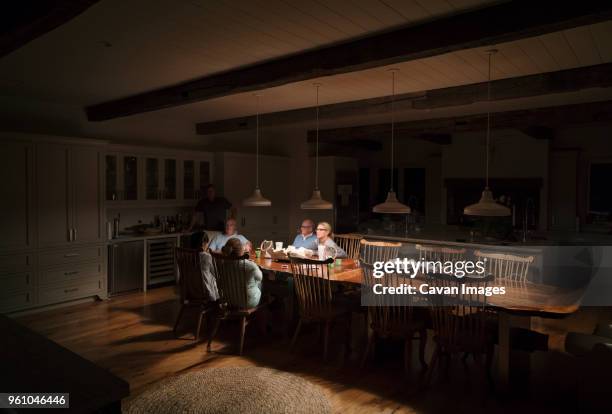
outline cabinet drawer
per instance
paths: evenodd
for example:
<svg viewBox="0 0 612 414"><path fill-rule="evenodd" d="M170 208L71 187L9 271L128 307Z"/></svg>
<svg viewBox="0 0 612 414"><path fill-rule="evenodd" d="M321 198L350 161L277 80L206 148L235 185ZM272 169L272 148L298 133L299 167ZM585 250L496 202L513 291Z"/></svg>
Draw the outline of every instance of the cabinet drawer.
<svg viewBox="0 0 612 414"><path fill-rule="evenodd" d="M23 254L4 255L0 256L0 274L22 271L28 270L34 266L34 254L30 253L21 253Z"/></svg>
<svg viewBox="0 0 612 414"><path fill-rule="evenodd" d="M48 284L94 277L101 277L103 269L103 265L102 262L92 262L94 263L76 264L72 264L54 268L43 269L39 271L39 285Z"/></svg>
<svg viewBox="0 0 612 414"><path fill-rule="evenodd" d="M6 294L5 292L0 293L0 312L7 312L14 311L26 308L34 305L33 294L29 291L23 292L10 294Z"/></svg>
<svg viewBox="0 0 612 414"><path fill-rule="evenodd" d="M104 256L105 246L93 246L91 247L82 247L50 251L47 251L43 253L39 253L39 266L42 268L49 266L55 266L72 263L88 261L102 260Z"/></svg>
<svg viewBox="0 0 612 414"><path fill-rule="evenodd" d="M32 278L32 272L24 272L22 273L13 273L4 275L0 275L0 291L3 292L23 290L27 290L31 288L33 283Z"/></svg>
<svg viewBox="0 0 612 414"><path fill-rule="evenodd" d="M77 283L67 284L61 287L50 287L48 288L40 287L38 295L40 304L46 304L57 303L65 301L94 295L102 291L104 285L102 279L95 278L84 281L80 281Z"/></svg>

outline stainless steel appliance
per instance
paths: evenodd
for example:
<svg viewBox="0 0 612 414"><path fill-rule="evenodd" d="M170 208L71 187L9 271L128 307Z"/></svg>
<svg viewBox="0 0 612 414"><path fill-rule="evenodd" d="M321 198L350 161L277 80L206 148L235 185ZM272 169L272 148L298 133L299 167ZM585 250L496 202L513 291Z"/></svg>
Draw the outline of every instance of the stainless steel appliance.
<svg viewBox="0 0 612 414"><path fill-rule="evenodd" d="M135 290L142 289L144 276L144 243L140 240L135 241L113 243L109 245L109 273L108 284L109 294L114 295Z"/></svg>

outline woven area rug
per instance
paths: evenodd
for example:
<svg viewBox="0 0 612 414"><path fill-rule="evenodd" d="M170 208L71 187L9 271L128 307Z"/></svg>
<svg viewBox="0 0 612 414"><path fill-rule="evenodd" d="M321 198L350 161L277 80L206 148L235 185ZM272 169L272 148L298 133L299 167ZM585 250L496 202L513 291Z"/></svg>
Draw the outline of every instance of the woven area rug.
<svg viewBox="0 0 612 414"><path fill-rule="evenodd" d="M320 387L296 375L268 368L254 367L227 367L206 369L168 378L157 382L130 401L124 404L123 413L129 414L144 413L288 413L294 414L307 413L331 413L331 404Z"/></svg>

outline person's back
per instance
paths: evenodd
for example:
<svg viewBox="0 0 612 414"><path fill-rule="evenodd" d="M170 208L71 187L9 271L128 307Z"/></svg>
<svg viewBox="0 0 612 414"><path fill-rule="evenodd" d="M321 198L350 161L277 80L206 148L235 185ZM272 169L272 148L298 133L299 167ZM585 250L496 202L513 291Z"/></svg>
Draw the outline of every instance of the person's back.
<svg viewBox="0 0 612 414"><path fill-rule="evenodd" d="M261 293L263 274L257 265L249 260L245 260L245 279L247 294L247 301L246 306L249 308L254 308L259 304L261 297ZM244 252L244 247L238 238L230 238L223 247L222 254L229 257L238 258L243 256Z"/></svg>
<svg viewBox="0 0 612 414"><path fill-rule="evenodd" d="M214 275L214 269L212 260L212 256L207 251L203 251L199 253L200 262L200 266L204 287L210 301L217 301L219 298L217 286L216 281Z"/></svg>
<svg viewBox="0 0 612 414"><path fill-rule="evenodd" d="M263 277L262 273L258 266L253 262L247 259L246 264L247 290L247 306L250 308L256 307L259 303L261 298L262 281Z"/></svg>

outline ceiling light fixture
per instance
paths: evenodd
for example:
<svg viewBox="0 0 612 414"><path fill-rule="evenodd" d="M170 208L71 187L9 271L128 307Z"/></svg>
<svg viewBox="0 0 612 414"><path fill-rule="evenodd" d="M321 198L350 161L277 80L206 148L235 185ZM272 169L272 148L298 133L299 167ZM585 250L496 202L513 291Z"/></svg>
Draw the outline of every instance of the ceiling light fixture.
<svg viewBox="0 0 612 414"><path fill-rule="evenodd" d="M243 201L243 206L250 207L270 207L272 203L262 195L259 185L259 101L260 95L256 94L257 105L256 120L256 184L255 189L252 195Z"/></svg>
<svg viewBox="0 0 612 414"><path fill-rule="evenodd" d="M315 186L311 198L301 204L301 209L312 210L329 210L333 208L333 204L323 199L320 191L318 185L319 162L319 158L318 154L319 150L319 140L318 142L319 134L319 91L320 83L315 83L314 86L316 90L316 137L315 160Z"/></svg>
<svg viewBox="0 0 612 414"><path fill-rule="evenodd" d="M510 216L511 212L509 208L497 203L493 197L493 194L489 187L489 150L491 118L491 91L492 57L498 51L494 49L488 51L488 74L487 97L487 116L486 139L486 160L485 183L485 187L482 193L480 200L475 204L470 205L464 208L464 214L470 216L497 217Z"/></svg>
<svg viewBox="0 0 612 414"><path fill-rule="evenodd" d="M395 88L395 75L398 69L389 69L392 75L392 85L391 108L391 159L390 182L390 188L385 202L374 206L373 211L374 213L395 214L410 214L411 210L409 206L405 205L398 201L394 188L394 112Z"/></svg>

